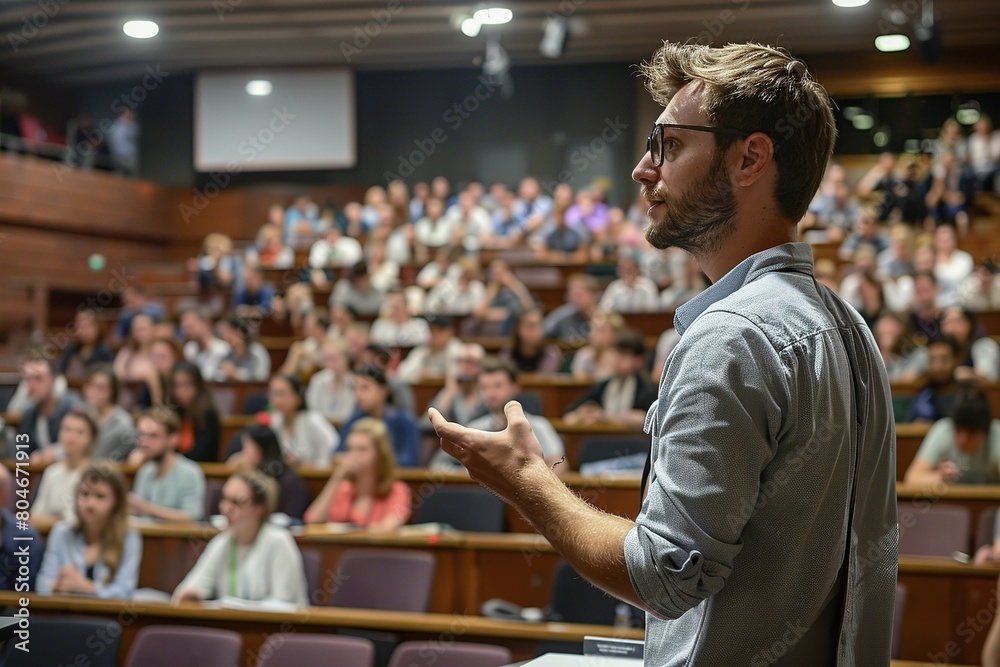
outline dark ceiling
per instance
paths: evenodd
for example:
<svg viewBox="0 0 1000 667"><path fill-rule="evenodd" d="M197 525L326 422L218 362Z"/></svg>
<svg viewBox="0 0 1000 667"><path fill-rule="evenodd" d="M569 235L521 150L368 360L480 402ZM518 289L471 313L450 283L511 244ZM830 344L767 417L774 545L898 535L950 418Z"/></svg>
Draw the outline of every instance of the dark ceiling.
<svg viewBox="0 0 1000 667"><path fill-rule="evenodd" d="M475 10L477 4L426 0L384 0L377 2L338 0L175 0L0 0L0 30L8 42L0 51L0 71L18 78L62 84L82 84L124 80L141 74L147 66L158 66L171 73L213 68L349 64L360 69L456 67L478 64L487 44L485 33L470 39L457 30L456 18ZM874 37L883 31L882 10L896 6L907 21L920 14L919 0L873 1L858 9L840 9L829 0L723 0L703 3L692 0L522 0L498 3L513 9L514 21L496 29L513 65L547 62L538 49L548 16L568 17L571 32L562 60L568 62L636 62L648 56L662 39L724 42L753 40L787 47L794 55L871 54ZM936 0L943 47L979 48L999 43L1000 3L996 0ZM134 40L123 35L122 23L131 18L151 18L160 24L160 35L150 40ZM902 29L913 37L911 24Z"/></svg>

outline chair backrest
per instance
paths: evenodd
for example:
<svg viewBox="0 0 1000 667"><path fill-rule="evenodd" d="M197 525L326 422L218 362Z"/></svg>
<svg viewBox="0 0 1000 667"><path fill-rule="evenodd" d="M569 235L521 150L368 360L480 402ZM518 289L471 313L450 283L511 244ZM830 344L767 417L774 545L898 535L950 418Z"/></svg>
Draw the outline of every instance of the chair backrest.
<svg viewBox="0 0 1000 667"><path fill-rule="evenodd" d="M32 667L42 665L79 665L81 656L92 667L118 667L119 643L122 631L118 622L112 619L64 617L32 618L30 652L15 649L13 640L7 643L6 658L2 663L5 667Z"/></svg>
<svg viewBox="0 0 1000 667"><path fill-rule="evenodd" d="M186 667L225 667L242 663L242 639L239 633L227 630L201 627L158 625L142 628L136 636L129 652L125 667L175 667L180 664Z"/></svg>
<svg viewBox="0 0 1000 667"><path fill-rule="evenodd" d="M994 507L983 511L979 515L975 537L974 552L983 546L991 545L995 539L996 533L996 529L995 524L999 507Z"/></svg>
<svg viewBox="0 0 1000 667"><path fill-rule="evenodd" d="M397 551L356 549L345 552L340 558L336 577L332 580L328 604L332 606L418 612L426 612L429 606L436 562L432 553L416 551Z"/></svg>
<svg viewBox="0 0 1000 667"><path fill-rule="evenodd" d="M568 562L561 561L555 570L549 605L549 613L560 621L571 623L582 623L602 625L613 625L615 617L615 611L619 601L593 585L576 572Z"/></svg>
<svg viewBox="0 0 1000 667"><path fill-rule="evenodd" d="M235 388L215 385L209 385L209 391L214 405L217 411L220 416L227 416L235 414L237 393Z"/></svg>
<svg viewBox="0 0 1000 667"><path fill-rule="evenodd" d="M544 416L544 411L545 403L543 395L539 392L533 391L522 391L515 399L521 404L523 411L527 414L539 416Z"/></svg>
<svg viewBox="0 0 1000 667"><path fill-rule="evenodd" d="M276 633L269 636L258 653L261 657L257 667L295 667L327 665L339 667L373 667L375 656L375 649L372 642L361 638L335 635L301 634L287 636L283 633Z"/></svg>
<svg viewBox="0 0 1000 667"><path fill-rule="evenodd" d="M970 512L968 508L960 506L922 503L897 503L897 513L899 528L899 554L904 555L931 556L952 556L956 551L967 552L969 548L970 536Z"/></svg>
<svg viewBox="0 0 1000 667"><path fill-rule="evenodd" d="M481 488L443 487L433 491L430 495L422 499L411 520L414 524L435 522L449 525L456 530L479 532L502 532L504 520L504 504L499 498Z"/></svg>
<svg viewBox="0 0 1000 667"><path fill-rule="evenodd" d="M905 585L901 584L897 584L895 593L894 614L893 627L891 645L891 659L898 659L900 654L901 638L907 595L907 590Z"/></svg>
<svg viewBox="0 0 1000 667"><path fill-rule="evenodd" d="M208 479L206 482L204 505L204 517L207 518L214 514L218 514L222 496L224 481L217 479Z"/></svg>
<svg viewBox="0 0 1000 667"><path fill-rule="evenodd" d="M649 452L651 444L651 439L647 436L592 437L584 437L580 443L577 459L577 466L597 461L601 461L638 454L645 454Z"/></svg>
<svg viewBox="0 0 1000 667"><path fill-rule="evenodd" d="M504 647L490 645L458 642L451 643L437 642L410 641L398 644L387 667L501 667L510 663L512 658L510 650Z"/></svg>
<svg viewBox="0 0 1000 667"><path fill-rule="evenodd" d="M316 606L321 606L325 592L323 588L322 555L318 550L309 548L302 548L301 552L307 588L307 594L311 605Z"/></svg>

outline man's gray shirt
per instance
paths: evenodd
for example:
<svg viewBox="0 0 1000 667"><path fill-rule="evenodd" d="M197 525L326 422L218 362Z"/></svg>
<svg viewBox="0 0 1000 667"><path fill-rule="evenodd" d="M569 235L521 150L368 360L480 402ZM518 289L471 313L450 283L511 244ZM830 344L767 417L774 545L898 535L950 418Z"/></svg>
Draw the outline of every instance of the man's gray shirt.
<svg viewBox="0 0 1000 667"><path fill-rule="evenodd" d="M645 664L660 667L755 667L774 663L847 666L888 665L897 567L895 433L888 379L873 337L857 312L813 278L811 248L798 243L782 245L748 257L718 282L677 310L674 324L683 337L665 364L658 399L647 414L646 429L652 436L651 473L636 527L626 535L625 556L634 591L655 614L647 617ZM846 601L831 597L849 543ZM860 462L850 539L847 534L855 465ZM814 641L822 625L832 626L832 639ZM825 608L825 621L814 623Z"/></svg>

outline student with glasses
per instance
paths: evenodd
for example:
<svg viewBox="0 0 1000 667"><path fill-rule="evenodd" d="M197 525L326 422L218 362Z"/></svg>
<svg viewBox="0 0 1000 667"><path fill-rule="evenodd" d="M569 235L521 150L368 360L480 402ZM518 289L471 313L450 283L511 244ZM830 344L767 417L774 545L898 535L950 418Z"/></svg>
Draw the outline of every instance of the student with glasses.
<svg viewBox="0 0 1000 667"><path fill-rule="evenodd" d="M230 477L223 486L220 510L227 520L227 527L209 542L193 568L173 593L172 602L215 600L226 598L307 605L306 586L302 556L289 531L267 523L277 493L274 480L260 471L238 471Z"/></svg>

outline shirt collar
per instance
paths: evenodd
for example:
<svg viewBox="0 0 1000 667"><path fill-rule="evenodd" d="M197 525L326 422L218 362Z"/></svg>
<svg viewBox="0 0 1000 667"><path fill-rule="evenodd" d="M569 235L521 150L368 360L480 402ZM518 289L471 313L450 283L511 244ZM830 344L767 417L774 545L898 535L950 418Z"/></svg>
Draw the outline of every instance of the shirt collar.
<svg viewBox="0 0 1000 667"><path fill-rule="evenodd" d="M811 247L805 243L786 243L757 253L745 259L715 283L678 308L675 313L674 322L675 328L680 335L709 307L753 281L768 273L778 271L793 271L813 275L813 259Z"/></svg>

